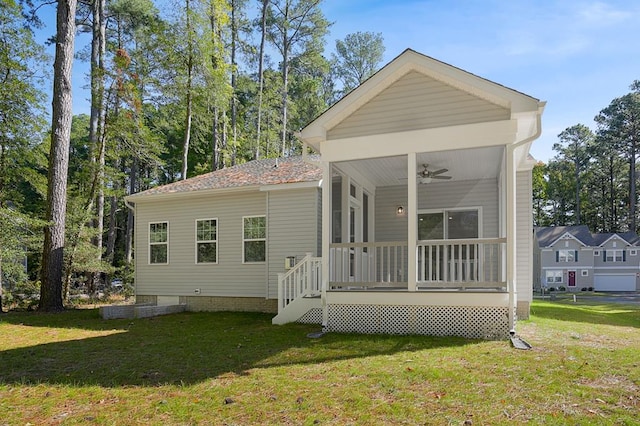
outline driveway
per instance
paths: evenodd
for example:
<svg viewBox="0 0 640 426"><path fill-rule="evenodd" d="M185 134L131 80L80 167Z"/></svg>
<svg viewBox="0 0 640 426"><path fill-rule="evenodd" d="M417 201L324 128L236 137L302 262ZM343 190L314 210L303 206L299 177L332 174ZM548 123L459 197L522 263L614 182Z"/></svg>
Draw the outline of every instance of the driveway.
<svg viewBox="0 0 640 426"><path fill-rule="evenodd" d="M596 303L601 303L605 304L616 303L632 305L640 305L640 292L595 292L597 293L589 292L567 293L551 293L551 295L555 296L555 300L568 300L572 299L574 294L575 294L577 300L590 301ZM544 299L549 300L551 296L548 295L542 296L537 295L533 298L540 299Z"/></svg>

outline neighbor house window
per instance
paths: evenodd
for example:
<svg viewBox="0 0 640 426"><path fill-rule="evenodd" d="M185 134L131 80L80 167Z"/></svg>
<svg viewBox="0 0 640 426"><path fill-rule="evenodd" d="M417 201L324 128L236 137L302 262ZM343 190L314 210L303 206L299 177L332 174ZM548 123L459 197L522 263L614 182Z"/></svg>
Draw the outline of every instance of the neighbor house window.
<svg viewBox="0 0 640 426"><path fill-rule="evenodd" d="M556 261L559 262L576 262L578 259L577 250L567 250L561 249L563 250L558 250L556 253Z"/></svg>
<svg viewBox="0 0 640 426"><path fill-rule="evenodd" d="M563 271L561 270L549 270L551 271L546 271L546 282L549 284L553 284L562 283L563 281Z"/></svg>
<svg viewBox="0 0 640 426"><path fill-rule="evenodd" d="M582 276L584 277L588 276L588 270L582 270L581 273Z"/></svg>
<svg viewBox="0 0 640 426"><path fill-rule="evenodd" d="M264 262L266 259L266 216L252 216L248 217L243 217L243 262L249 263L252 262Z"/></svg>
<svg viewBox="0 0 640 426"><path fill-rule="evenodd" d="M217 263L217 219L204 219L196 221L196 263Z"/></svg>
<svg viewBox="0 0 640 426"><path fill-rule="evenodd" d="M618 250L606 250L604 253L604 257L606 262L621 262L625 261L625 255L624 250Z"/></svg>
<svg viewBox="0 0 640 426"><path fill-rule="evenodd" d="M632 256L636 256L637 254L637 249L631 249L630 251L630 255Z"/></svg>
<svg viewBox="0 0 640 426"><path fill-rule="evenodd" d="M168 264L168 222L157 222L155 223L149 223L149 264Z"/></svg>

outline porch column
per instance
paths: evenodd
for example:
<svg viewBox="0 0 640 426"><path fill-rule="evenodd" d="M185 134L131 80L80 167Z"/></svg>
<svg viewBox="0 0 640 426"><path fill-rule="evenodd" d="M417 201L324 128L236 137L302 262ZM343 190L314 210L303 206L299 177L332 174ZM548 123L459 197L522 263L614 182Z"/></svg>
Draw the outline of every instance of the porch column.
<svg viewBox="0 0 640 426"><path fill-rule="evenodd" d="M514 314L516 299L516 233L516 172L514 150L513 145L507 145L506 150L506 162L505 166L506 176L506 236L506 277L509 296L508 318L510 330L515 330L515 319Z"/></svg>
<svg viewBox="0 0 640 426"><path fill-rule="evenodd" d="M323 177L322 178L322 239L321 243L322 251L322 261L321 302L323 311L322 322L323 330L328 326L328 307L326 298L330 275L330 264L331 222L331 192L332 182L331 163L323 161L322 166Z"/></svg>
<svg viewBox="0 0 640 426"><path fill-rule="evenodd" d="M416 180L417 172L417 154L414 152L407 155L407 170L408 174L407 185L408 204L407 202L408 234L407 256L408 258L408 292L415 292L417 287L417 178Z"/></svg>

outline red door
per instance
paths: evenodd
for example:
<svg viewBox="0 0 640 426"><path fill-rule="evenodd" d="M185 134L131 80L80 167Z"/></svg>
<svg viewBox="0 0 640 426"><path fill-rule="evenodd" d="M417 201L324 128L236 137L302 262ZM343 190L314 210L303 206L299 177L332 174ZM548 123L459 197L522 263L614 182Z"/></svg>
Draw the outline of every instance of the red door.
<svg viewBox="0 0 640 426"><path fill-rule="evenodd" d="M576 283L576 271L568 271L568 286L571 287L575 287Z"/></svg>

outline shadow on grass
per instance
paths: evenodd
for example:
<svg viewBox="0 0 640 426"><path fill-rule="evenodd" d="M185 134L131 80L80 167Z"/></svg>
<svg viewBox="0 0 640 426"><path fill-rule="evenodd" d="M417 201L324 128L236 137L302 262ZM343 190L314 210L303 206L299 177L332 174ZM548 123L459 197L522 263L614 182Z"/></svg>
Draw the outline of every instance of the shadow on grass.
<svg viewBox="0 0 640 426"><path fill-rule="evenodd" d="M571 322L579 322L597 324L602 324L640 328L640 309L636 306L617 304L595 303L591 301L575 303L569 299L565 300L551 301L534 301L531 308L531 316Z"/></svg>
<svg viewBox="0 0 640 426"><path fill-rule="evenodd" d="M98 318L95 311L70 311L60 314L25 314L1 316L0 321L29 326L76 327L88 330L114 330L113 334L40 344L36 340L32 346L0 351L0 383L45 383L77 386L94 385L109 387L138 385L181 384L189 385L211 378L229 375L243 375L253 368L267 368L298 364L310 364L443 347L454 347L474 344L478 341L461 338L340 334L329 334L320 339L309 339L306 334L318 330L320 326L295 324L276 326L271 325L271 315L250 313L186 313L145 319L104 321ZM5 339L11 336L0 336Z"/></svg>

